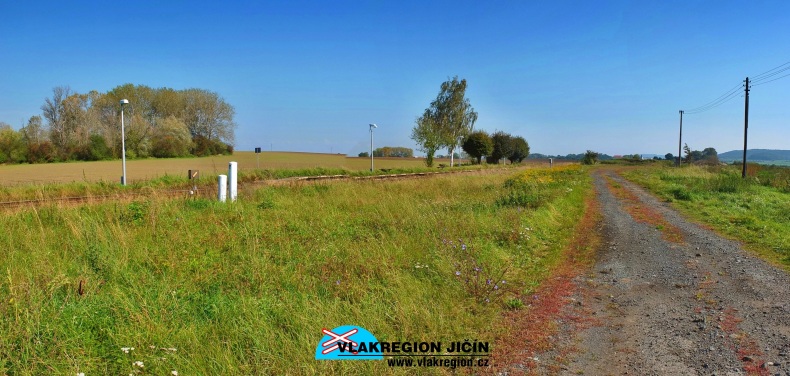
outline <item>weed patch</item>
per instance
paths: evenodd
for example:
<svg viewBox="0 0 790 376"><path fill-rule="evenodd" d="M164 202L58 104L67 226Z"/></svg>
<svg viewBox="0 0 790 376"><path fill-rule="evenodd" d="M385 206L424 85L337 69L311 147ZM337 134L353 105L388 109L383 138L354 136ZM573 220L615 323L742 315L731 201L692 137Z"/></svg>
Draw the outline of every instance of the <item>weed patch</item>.
<svg viewBox="0 0 790 376"><path fill-rule="evenodd" d="M506 333L497 339L492 361L494 367L485 371L489 374L498 374L525 371L530 372L536 370L537 364L534 360L536 355L544 356L546 351L555 349L556 364L561 364L563 359L572 349L568 344L557 343L556 334L561 326L575 330L579 330L593 323L575 310L570 297L579 290L573 279L594 262L594 255L600 243L598 232L598 226L600 219L600 210L593 191L584 198L583 212L578 213L580 219L575 224L571 232L570 242L565 244L559 261L549 276L534 289L506 302L506 306L509 310L503 314L502 325L506 327ZM550 369L551 373L559 373L561 369Z"/></svg>

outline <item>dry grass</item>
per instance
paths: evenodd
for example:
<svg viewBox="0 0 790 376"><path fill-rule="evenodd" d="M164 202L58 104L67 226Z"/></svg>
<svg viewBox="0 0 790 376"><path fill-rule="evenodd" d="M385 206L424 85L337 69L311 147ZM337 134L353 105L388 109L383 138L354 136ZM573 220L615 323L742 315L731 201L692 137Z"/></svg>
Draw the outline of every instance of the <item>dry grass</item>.
<svg viewBox="0 0 790 376"><path fill-rule="evenodd" d="M0 165L0 185L8 185L75 182L96 182L100 181L113 182L119 181L122 174L121 160L109 161L52 163L46 164ZM188 170L199 170L202 176L218 175L225 172L229 161L238 161L240 171L257 169L258 163L254 152L236 152L231 156L218 156L194 158L151 159L127 160L127 173L129 182L137 182L167 175L186 176ZM286 152L262 152L260 156L260 169L344 168L350 170L365 170L370 168L370 160L366 158L348 157L344 155L331 154ZM377 169L410 168L424 167L424 161L420 158L375 158L373 166ZM437 163L445 163L449 164L449 160L437 160Z"/></svg>
<svg viewBox="0 0 790 376"><path fill-rule="evenodd" d="M228 161L236 161L241 172L258 169L279 170L311 169L315 168L344 169L351 171L364 171L370 168L370 158L349 157L339 154L306 153L294 152L262 152L258 158L254 152L235 152L232 156L222 155L209 157L127 160L128 183L134 183L168 175L186 178L188 170L199 170L202 177L214 176L227 172ZM0 165L0 186L55 183L86 182L119 182L122 174L121 160L89 162L72 162L41 164ZM425 168L424 158L374 158L374 169L398 169ZM523 164L532 165L548 165L546 160L527 160ZM449 159L435 159L435 166L451 164ZM465 158L462 162L469 163Z"/></svg>

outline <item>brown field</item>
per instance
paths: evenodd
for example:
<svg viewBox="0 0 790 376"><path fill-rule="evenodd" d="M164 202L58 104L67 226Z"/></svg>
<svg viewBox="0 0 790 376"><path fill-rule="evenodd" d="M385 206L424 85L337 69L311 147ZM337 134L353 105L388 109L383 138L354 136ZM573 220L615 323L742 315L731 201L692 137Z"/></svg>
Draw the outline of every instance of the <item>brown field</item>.
<svg viewBox="0 0 790 376"><path fill-rule="evenodd" d="M98 181L119 182L122 174L122 165L120 159L111 161L75 162L42 164L0 165L0 185L41 184L56 182L94 182ZM230 156L220 156L193 158L127 160L128 183L150 179L166 175L175 175L186 176L188 170L199 170L202 177L218 175L227 171L228 162L237 161L240 171L257 169L256 153L242 151ZM370 158L347 157L344 155L330 154L286 152L261 152L260 157L260 169L271 169L343 168L349 170L365 170L370 168ZM409 168L424 167L424 160L420 158L374 158L375 169ZM449 164L449 159L437 159L436 164Z"/></svg>

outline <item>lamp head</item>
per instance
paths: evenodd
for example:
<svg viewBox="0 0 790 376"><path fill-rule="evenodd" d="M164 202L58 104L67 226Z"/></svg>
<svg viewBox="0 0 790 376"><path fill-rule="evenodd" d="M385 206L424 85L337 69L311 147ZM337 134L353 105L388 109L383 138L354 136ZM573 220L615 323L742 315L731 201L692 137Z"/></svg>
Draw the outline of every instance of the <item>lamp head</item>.
<svg viewBox="0 0 790 376"><path fill-rule="evenodd" d="M126 99L121 99L120 102L121 105L128 104L129 104L129 101Z"/></svg>
<svg viewBox="0 0 790 376"><path fill-rule="evenodd" d="M377 125L375 124L369 124L369 125L371 129L376 128L377 128Z"/></svg>

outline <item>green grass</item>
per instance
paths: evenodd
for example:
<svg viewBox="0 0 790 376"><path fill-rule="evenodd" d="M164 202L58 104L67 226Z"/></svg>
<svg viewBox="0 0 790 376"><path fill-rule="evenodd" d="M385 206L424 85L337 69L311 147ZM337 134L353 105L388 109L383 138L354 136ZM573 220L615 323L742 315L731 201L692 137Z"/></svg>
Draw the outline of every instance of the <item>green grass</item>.
<svg viewBox="0 0 790 376"><path fill-rule="evenodd" d="M237 203L220 204L210 200L159 199L154 196L141 201L65 207L24 208L0 216L0 244L5 245L0 261L0 374L168 374L173 370L186 374L359 374L410 373L414 370L388 369L385 362L315 362L314 351L323 329L347 324L362 325L383 341L492 341L500 329L498 315L540 282L557 263L581 214L590 183L585 172L547 173L551 184L531 185L505 184L514 170L492 170L486 172L397 181L349 181L244 189ZM541 205L500 205L497 201L519 189L556 190L563 194L545 194ZM496 291L476 283L474 278L506 280ZM134 361L143 361L145 369L135 368ZM125 347L135 347L128 354L120 350Z"/></svg>
<svg viewBox="0 0 790 376"><path fill-rule="evenodd" d="M790 160L752 160L748 163L752 163L764 165L786 166L790 166ZM736 160L738 161L729 160L721 161L730 164L741 164L742 159ZM748 157L747 160L749 160Z"/></svg>
<svg viewBox="0 0 790 376"><path fill-rule="evenodd" d="M741 178L740 166L712 167L685 167L680 169L667 167L657 167L630 170L624 173L626 177L645 186L696 220L710 226L720 232L742 241L750 248L766 258L790 269L790 168L772 167L750 164L748 168L749 174L746 180Z"/></svg>

